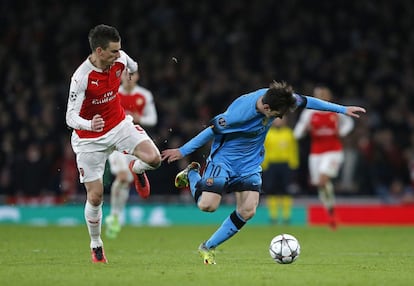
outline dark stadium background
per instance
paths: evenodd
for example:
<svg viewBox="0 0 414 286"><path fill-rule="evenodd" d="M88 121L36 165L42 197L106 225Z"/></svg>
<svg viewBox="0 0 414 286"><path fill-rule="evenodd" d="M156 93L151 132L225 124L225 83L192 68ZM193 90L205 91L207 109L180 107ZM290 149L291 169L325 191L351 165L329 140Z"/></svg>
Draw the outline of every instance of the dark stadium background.
<svg viewBox="0 0 414 286"><path fill-rule="evenodd" d="M272 0L254 1L173 1L151 0L129 1L0 1L0 126L0 203L31 202L42 198L50 202L64 203L79 199L84 200L84 189L79 183L73 153L69 145L70 131L64 122L70 77L76 68L90 52L87 40L88 29L102 22L117 27L121 34L123 48L138 61L142 77L141 84L153 91L160 121L156 127L147 130L161 149L179 146L207 125L210 118L225 108L230 101L241 94L266 86L273 80L284 80L292 84L298 93L309 94L315 84L324 83L333 89L336 101L345 104L359 104L369 111L356 122L355 129L345 140L347 164L346 169L337 181L338 194L344 197L377 199L385 203L408 203L413 201L411 196L414 178L414 29L414 2L398 0L336 1L276 1ZM182 197L173 185L174 176L188 161L164 166L149 173L154 197L172 200ZM297 172L298 199L316 196L308 184L306 164L307 144L306 140L301 143L301 169ZM209 152L207 147L187 160L202 160ZM295 113L288 117L292 126L299 113Z"/></svg>

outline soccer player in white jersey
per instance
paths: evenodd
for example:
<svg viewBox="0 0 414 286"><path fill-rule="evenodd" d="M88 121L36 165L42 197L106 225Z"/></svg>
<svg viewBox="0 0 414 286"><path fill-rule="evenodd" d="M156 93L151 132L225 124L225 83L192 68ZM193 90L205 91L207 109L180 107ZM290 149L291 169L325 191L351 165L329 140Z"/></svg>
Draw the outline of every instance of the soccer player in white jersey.
<svg viewBox="0 0 414 286"><path fill-rule="evenodd" d="M71 79L66 116L66 124L73 129L71 140L72 147L76 155L77 164L80 176L80 182L84 184L87 192L87 198L84 211L85 219L90 237L90 244L92 259L94 263L100 262L107 263L101 235L103 193L103 184L102 179L106 161L111 153L116 150L133 155L135 159L130 162L129 166L133 173L135 187L141 196L147 197L151 191L145 171L154 169L159 167L161 163L160 152L152 140L140 126L134 126L131 116L126 116L125 112L120 103L120 98L117 93L121 82L121 75L126 68L129 73L137 72L138 64L128 56L121 48L121 38L116 28L102 24L91 29L88 36L90 47L92 52L88 57L77 69Z"/></svg>
<svg viewBox="0 0 414 286"><path fill-rule="evenodd" d="M177 174L175 182L176 187L189 187L199 209L205 212L213 212L219 207L223 193L235 193L236 201L236 208L209 238L199 246L198 251L205 264L215 264L215 249L234 235L254 216L259 202L259 195L262 189L261 166L264 156L264 144L265 138L273 121L278 117L283 117L286 113L299 107L337 112L350 116L359 117L358 113L366 111L362 107L350 106L343 106L307 96L296 94L291 86L283 82L274 82L267 88L263 88L243 95L234 100L224 113L218 115L212 119L211 126L206 128L181 147L162 151L162 159L171 162L181 159L212 140L210 154L206 161L205 171L200 175L200 163L192 162L184 170Z"/></svg>
<svg viewBox="0 0 414 286"><path fill-rule="evenodd" d="M317 187L319 197L327 211L329 216L329 225L334 231L337 226L337 217L334 210L335 202L335 196L334 187L332 181L337 176L344 161L343 146L342 147L341 137L345 136L351 132L354 126L354 122L351 118L344 115L331 112L312 110L303 110L294 129L294 134L297 139L303 138L305 134L309 133L311 140L310 152L308 161L311 184ZM313 97L328 101L332 101L332 94L330 89L324 86L318 86L314 88Z"/></svg>
<svg viewBox="0 0 414 286"><path fill-rule="evenodd" d="M122 221L122 217L129 195L130 185L133 180L133 176L129 169L128 164L130 155L124 154L115 150L109 157L109 162L111 173L116 177L112 183L110 192L110 214L105 218L106 230L106 235L110 238L116 238L121 229ZM139 73L135 72L131 74L125 71L122 76L122 83L117 94L120 96L121 104L127 114L132 115L134 124L138 124L144 127L152 127L156 125L157 121L157 114L153 96L151 91L137 84L139 77Z"/></svg>

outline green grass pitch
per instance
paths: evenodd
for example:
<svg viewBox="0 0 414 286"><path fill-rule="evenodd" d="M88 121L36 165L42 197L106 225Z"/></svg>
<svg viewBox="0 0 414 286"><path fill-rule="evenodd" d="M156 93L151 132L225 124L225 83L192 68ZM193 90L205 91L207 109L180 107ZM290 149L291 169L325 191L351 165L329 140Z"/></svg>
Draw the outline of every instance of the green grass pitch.
<svg viewBox="0 0 414 286"><path fill-rule="evenodd" d="M105 249L109 264L94 264L90 263L89 242L86 226L68 227L40 227L5 225L0 225L0 285L129 285L264 285L414 285L414 227L342 227L335 231L322 227L278 226L246 226L242 231L219 247L216 254L217 265L204 265L196 250L199 244L215 230L217 226L125 227L117 239L111 240L104 237ZM301 255L295 263L288 265L281 265L272 261L267 250L272 237L280 233L290 233L297 237L301 245Z"/></svg>

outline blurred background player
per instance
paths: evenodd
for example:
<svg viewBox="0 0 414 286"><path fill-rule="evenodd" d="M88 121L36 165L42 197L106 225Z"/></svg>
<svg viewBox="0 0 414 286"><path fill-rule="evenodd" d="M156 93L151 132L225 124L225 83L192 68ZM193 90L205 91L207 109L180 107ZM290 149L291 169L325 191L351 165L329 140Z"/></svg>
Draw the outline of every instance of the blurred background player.
<svg viewBox="0 0 414 286"><path fill-rule="evenodd" d="M271 223L279 223L279 212L281 209L282 222L288 224L291 218L293 200L288 188L292 185L293 179L293 170L297 170L299 163L299 157L297 140L294 136L292 128L288 126L287 116L275 119L266 136L264 143L265 153L262 165L263 171L263 189Z"/></svg>
<svg viewBox="0 0 414 286"><path fill-rule="evenodd" d="M133 176L127 164L133 159L128 155L115 150L108 158L111 172L115 177L110 190L110 214L105 218L106 230L106 235L110 238L115 238L120 231L123 223L123 215L126 204L129 197L130 186L133 181ZM137 84L140 77L138 71L131 74L124 72L122 76L122 83L119 89L118 93L120 97L121 104L127 114L132 116L134 124L144 127L154 127L157 123L157 114L153 96L151 91Z"/></svg>
<svg viewBox="0 0 414 286"><path fill-rule="evenodd" d="M309 133L311 142L309 158L309 166L310 180L312 185L317 187L319 197L324 206L328 211L330 228L335 229L337 226L337 220L334 209L335 203L335 199L334 186L331 180L337 177L344 160L343 148L341 140L341 137L345 136L350 133L354 126L354 121L349 117L341 114L330 112L305 109L301 114L294 129L294 134L297 139L303 138L305 134ZM324 86L318 86L314 88L313 97L327 101L332 101L332 93L330 89Z"/></svg>

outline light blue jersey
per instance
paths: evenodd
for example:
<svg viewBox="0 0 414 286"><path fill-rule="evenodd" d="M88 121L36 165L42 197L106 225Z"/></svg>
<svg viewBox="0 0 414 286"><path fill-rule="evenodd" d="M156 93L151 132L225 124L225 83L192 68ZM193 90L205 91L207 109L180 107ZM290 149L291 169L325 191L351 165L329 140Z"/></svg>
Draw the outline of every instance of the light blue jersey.
<svg viewBox="0 0 414 286"><path fill-rule="evenodd" d="M257 109L257 105L261 97L265 95L268 89L264 88L241 96L232 102L225 112L214 117L211 122L211 126L202 131L179 149L183 157L193 152L212 140L211 150L203 173L199 174L198 165L192 164L175 177L186 176L191 193L197 205L202 198L204 193L214 193L220 195L225 193L250 191L251 192L262 192L261 166L264 156L264 143L266 135L276 117L268 117ZM237 199L237 209L230 214L212 236L199 246L199 252L203 257L204 263L214 264L214 255L209 251L215 248L236 234L252 216L243 216L239 209L247 213L251 212L251 204L247 203L247 207ZM332 111L340 113L346 113L346 107L317 99L296 94L292 94L296 106L291 107L292 112L296 107L304 107L314 109ZM203 201L198 207L204 211L212 212L217 208L213 203ZM268 110L263 107L267 114L277 114L277 110ZM260 198L255 193L249 196L253 199ZM214 201L218 198L210 196L208 200ZM243 197L249 200L248 196Z"/></svg>
<svg viewBox="0 0 414 286"><path fill-rule="evenodd" d="M211 149L209 160L222 163L232 170L231 176L243 176L261 171L261 166L264 156L264 141L267 133L275 118L268 118L263 114L257 111L256 106L258 98L264 95L267 89L261 89L256 91L242 96L236 99L228 108L225 112L214 117L211 122L213 126L214 138Z"/></svg>
<svg viewBox="0 0 414 286"><path fill-rule="evenodd" d="M185 156L191 153L212 139L213 141L208 161L213 161L224 165L231 170L231 176L240 176L260 172L264 154L264 149L263 145L265 137L271 125L274 118L269 119L263 114L257 111L256 104L258 98L264 95L267 89L260 89L253 92L241 96L234 100L225 112L214 117L211 122L212 126L202 132L186 144L180 148L180 152Z"/></svg>
<svg viewBox="0 0 414 286"><path fill-rule="evenodd" d="M264 88L241 96L234 100L229 106L225 112L214 117L211 122L211 126L205 129L179 149L182 155L185 156L193 152L213 139L207 163L206 171L203 175L203 179L200 183L199 187L205 190L217 192L223 188L228 189L223 191L246 190L260 190L261 186L260 172L262 171L261 167L264 157L264 141L267 133L276 117L267 117L257 110L257 102L260 97L264 95L268 89ZM346 107L320 100L315 98L293 94L296 99L296 105L312 109L332 111L340 113L345 113Z"/></svg>

